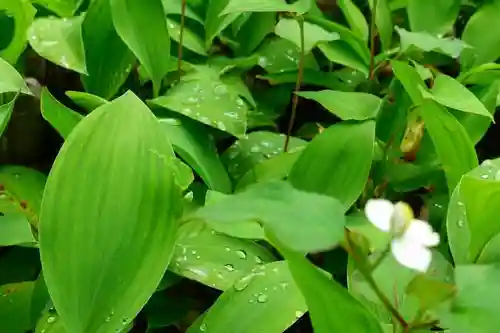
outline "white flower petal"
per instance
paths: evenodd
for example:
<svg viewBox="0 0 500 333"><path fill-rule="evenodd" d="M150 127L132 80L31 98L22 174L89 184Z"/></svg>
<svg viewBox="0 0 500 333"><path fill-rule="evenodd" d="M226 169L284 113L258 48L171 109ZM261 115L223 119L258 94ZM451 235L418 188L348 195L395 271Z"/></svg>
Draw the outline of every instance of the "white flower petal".
<svg viewBox="0 0 500 333"><path fill-rule="evenodd" d="M365 208L365 213L369 221L381 230L386 232L390 231L391 227L391 218L394 211L394 206L389 200L383 199L371 199L367 201Z"/></svg>
<svg viewBox="0 0 500 333"><path fill-rule="evenodd" d="M392 241L391 246L391 250L396 260L402 265L415 270L422 272L426 272L431 262L432 258L432 253L428 248L421 246L415 244L404 240L405 239L397 238Z"/></svg>
<svg viewBox="0 0 500 333"><path fill-rule="evenodd" d="M396 232L400 232L413 218L414 216L412 208L406 203L402 202L397 202L394 206L394 210L392 218L393 227Z"/></svg>
<svg viewBox="0 0 500 333"><path fill-rule="evenodd" d="M425 221L415 219L411 221L411 222L402 237L409 242L419 245L426 246L426 247L435 246L439 244L440 238L438 233L434 232L430 224Z"/></svg>

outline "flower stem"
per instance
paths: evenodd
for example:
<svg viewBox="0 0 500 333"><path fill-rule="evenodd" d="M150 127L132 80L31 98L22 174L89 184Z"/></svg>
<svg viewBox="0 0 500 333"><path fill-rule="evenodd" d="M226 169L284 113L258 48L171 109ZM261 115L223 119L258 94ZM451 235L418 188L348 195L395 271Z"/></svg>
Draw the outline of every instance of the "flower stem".
<svg viewBox="0 0 500 333"><path fill-rule="evenodd" d="M376 17L378 4L378 0L373 0L372 12L370 26L370 57L369 78L371 80L373 80L375 71L374 72L375 66L375 47L376 25Z"/></svg>
<svg viewBox="0 0 500 333"><path fill-rule="evenodd" d="M390 245L388 245L371 266L371 271L373 272L381 263L386 257L387 255L390 251Z"/></svg>
<svg viewBox="0 0 500 333"><path fill-rule="evenodd" d="M294 93L292 97L292 103L290 120L289 120L286 137L284 145L284 152L287 152L293 127L295 122L296 115L299 98L297 94L300 90L302 80L303 76L303 70L305 58L305 48L304 25L304 19L302 15L297 17L300 33L300 45L301 43L300 51L300 55L298 67L298 71Z"/></svg>

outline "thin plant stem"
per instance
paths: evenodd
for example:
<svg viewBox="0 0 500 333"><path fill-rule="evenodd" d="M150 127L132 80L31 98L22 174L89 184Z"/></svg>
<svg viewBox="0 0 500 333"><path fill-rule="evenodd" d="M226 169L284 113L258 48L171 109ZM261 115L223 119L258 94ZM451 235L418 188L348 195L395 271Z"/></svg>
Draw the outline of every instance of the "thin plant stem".
<svg viewBox="0 0 500 333"><path fill-rule="evenodd" d="M292 97L292 104L290 120L289 120L286 137L284 145L284 152L288 151L289 144L292 131L295 121L299 97L297 93L300 91L303 75L303 70L305 58L304 18L302 16L298 16L297 19L299 24L300 36L300 55L298 67L298 71L294 93Z"/></svg>
<svg viewBox="0 0 500 333"><path fill-rule="evenodd" d="M381 291L373 277L372 272L368 269L366 269L366 265L361 262L359 258L354 252L354 248L350 234L347 230L345 233L347 245L346 251L350 254L354 254L353 259L358 262L358 266L366 281L377 296L391 314L399 323L404 330L407 331L410 326L398 311L392 304L385 294Z"/></svg>
<svg viewBox="0 0 500 333"><path fill-rule="evenodd" d="M182 73L181 69L182 65L182 61L183 51L182 52L183 42L184 32L185 18L186 4L187 0L182 0L181 5L181 13L180 32L179 36L178 53L178 58L177 67L179 79L181 77Z"/></svg>
<svg viewBox="0 0 500 333"><path fill-rule="evenodd" d="M375 71L374 72L375 66L375 48L376 26L376 19L378 3L378 0L373 0L373 5L370 26L370 59L369 76L370 80L373 80Z"/></svg>

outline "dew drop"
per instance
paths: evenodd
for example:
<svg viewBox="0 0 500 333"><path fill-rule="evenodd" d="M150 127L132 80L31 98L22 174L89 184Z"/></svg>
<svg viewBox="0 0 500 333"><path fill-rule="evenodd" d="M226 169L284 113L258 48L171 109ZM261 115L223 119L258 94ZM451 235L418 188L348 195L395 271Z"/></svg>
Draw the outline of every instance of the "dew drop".
<svg viewBox="0 0 500 333"><path fill-rule="evenodd" d="M194 255L196 255L197 252L194 250L193 250L190 252Z"/></svg>
<svg viewBox="0 0 500 333"><path fill-rule="evenodd" d="M219 84L214 87L214 93L219 96L221 96L227 94L228 90L226 85L224 84Z"/></svg>
<svg viewBox="0 0 500 333"><path fill-rule="evenodd" d="M253 153L257 153L261 151L261 150L260 146L255 145L256 146L252 146L250 149L251 152Z"/></svg>
<svg viewBox="0 0 500 333"><path fill-rule="evenodd" d="M18 173L16 173L13 175L15 179L20 179L21 175Z"/></svg>
<svg viewBox="0 0 500 333"><path fill-rule="evenodd" d="M458 219L457 226L460 228L464 227L464 221L460 219L459 221Z"/></svg>
<svg viewBox="0 0 500 333"><path fill-rule="evenodd" d="M207 324L203 323L199 326L201 327L199 328L201 332L205 332L206 330L206 325Z"/></svg>
<svg viewBox="0 0 500 333"><path fill-rule="evenodd" d="M238 250L236 251L235 251L237 255L240 259L246 259L247 257L247 255L245 251L243 250Z"/></svg>
<svg viewBox="0 0 500 333"><path fill-rule="evenodd" d="M281 283L280 285L282 289L286 289L287 288L289 284L285 282Z"/></svg>
<svg viewBox="0 0 500 333"><path fill-rule="evenodd" d="M192 110L189 108L184 108L183 110L182 108L182 113L187 114L187 115L192 113Z"/></svg>
<svg viewBox="0 0 500 333"><path fill-rule="evenodd" d="M191 104L189 105L196 104L199 102L199 99L196 97L192 96L188 98L183 102L186 104Z"/></svg>
<svg viewBox="0 0 500 333"><path fill-rule="evenodd" d="M201 259L201 255L200 257L199 255L195 257L197 260Z"/></svg>
<svg viewBox="0 0 500 333"><path fill-rule="evenodd" d="M304 312L303 312L299 310L298 309L295 313L295 317L298 319L303 316Z"/></svg>
<svg viewBox="0 0 500 333"><path fill-rule="evenodd" d="M219 122L221 121L217 122L217 128L218 128L223 131L227 131L225 130L227 129L223 122Z"/></svg>
<svg viewBox="0 0 500 333"><path fill-rule="evenodd" d="M241 98L237 98L236 101L236 105L240 107L242 107L246 104L244 102Z"/></svg>
<svg viewBox="0 0 500 333"><path fill-rule="evenodd" d="M232 251L231 250L229 247L225 247L225 251L228 252Z"/></svg>
<svg viewBox="0 0 500 333"><path fill-rule="evenodd" d="M268 61L266 57L259 57L258 60L258 65L262 67L263 68L267 67L268 63Z"/></svg>
<svg viewBox="0 0 500 333"><path fill-rule="evenodd" d="M269 297L265 294L261 294L257 297L257 301L260 303L263 303L267 302L268 298Z"/></svg>
<svg viewBox="0 0 500 333"><path fill-rule="evenodd" d="M261 258L257 256L255 258L255 262L258 264L262 264L263 262Z"/></svg>
<svg viewBox="0 0 500 333"><path fill-rule="evenodd" d="M234 283L234 287L236 291L241 291L245 289L249 284L253 278L253 275L248 275L238 280Z"/></svg>
<svg viewBox="0 0 500 333"><path fill-rule="evenodd" d="M56 321L56 317L53 316L49 316L47 319L47 323L50 324L54 323Z"/></svg>
<svg viewBox="0 0 500 333"><path fill-rule="evenodd" d="M228 264L224 265L224 266L227 270L231 272L234 271L234 266L230 264Z"/></svg>
<svg viewBox="0 0 500 333"><path fill-rule="evenodd" d="M488 175L486 174L484 174L479 177L482 179L488 179Z"/></svg>

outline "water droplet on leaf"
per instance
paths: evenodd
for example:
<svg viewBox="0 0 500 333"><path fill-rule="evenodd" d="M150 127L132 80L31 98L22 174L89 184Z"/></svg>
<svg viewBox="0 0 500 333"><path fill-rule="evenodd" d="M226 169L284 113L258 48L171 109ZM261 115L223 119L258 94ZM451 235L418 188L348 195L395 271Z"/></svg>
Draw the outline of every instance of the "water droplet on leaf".
<svg viewBox="0 0 500 333"><path fill-rule="evenodd" d="M224 84L219 84L214 87L214 93L219 96L227 94L228 90L226 85Z"/></svg>
<svg viewBox="0 0 500 333"><path fill-rule="evenodd" d="M260 303L263 303L267 302L268 298L269 297L265 294L261 294L257 297L257 301Z"/></svg>
<svg viewBox="0 0 500 333"><path fill-rule="evenodd" d="M230 264L228 264L224 265L224 266L227 270L231 272L234 271L234 266Z"/></svg>
<svg viewBox="0 0 500 333"><path fill-rule="evenodd" d="M236 251L235 251L238 257L242 259L246 259L247 257L247 255L245 251L243 250L238 250Z"/></svg>

